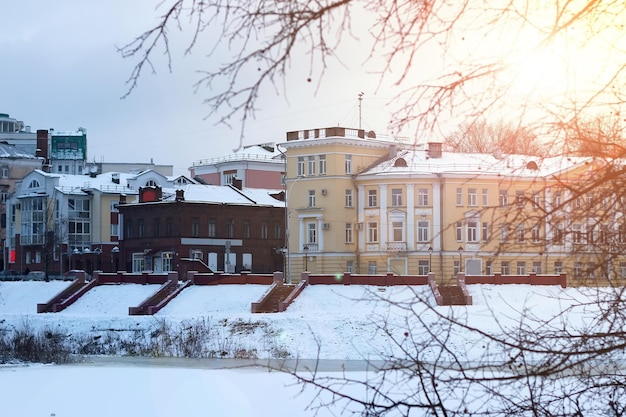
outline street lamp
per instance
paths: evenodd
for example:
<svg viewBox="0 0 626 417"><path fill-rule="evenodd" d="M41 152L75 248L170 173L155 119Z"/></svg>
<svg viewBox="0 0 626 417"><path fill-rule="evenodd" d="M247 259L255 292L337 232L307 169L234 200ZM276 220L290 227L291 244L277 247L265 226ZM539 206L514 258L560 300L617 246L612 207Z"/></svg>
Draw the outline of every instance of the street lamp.
<svg viewBox="0 0 626 417"><path fill-rule="evenodd" d="M305 269L304 267L305 272L308 271L308 253L309 249L308 245L305 244L303 247L303 249L305 256Z"/></svg>
<svg viewBox="0 0 626 417"><path fill-rule="evenodd" d="M432 254L433 250L432 246L429 246L428 250L429 256L429 273L433 272L432 271Z"/></svg>
<svg viewBox="0 0 626 417"><path fill-rule="evenodd" d="M464 250L462 246L459 246L458 250L459 254L459 272L463 272L462 261L462 254Z"/></svg>

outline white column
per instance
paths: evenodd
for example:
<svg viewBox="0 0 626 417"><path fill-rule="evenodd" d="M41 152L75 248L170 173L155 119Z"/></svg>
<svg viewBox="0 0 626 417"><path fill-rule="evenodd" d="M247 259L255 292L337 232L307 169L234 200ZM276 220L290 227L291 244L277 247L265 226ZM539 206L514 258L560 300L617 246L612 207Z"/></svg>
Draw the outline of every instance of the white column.
<svg viewBox="0 0 626 417"><path fill-rule="evenodd" d="M390 240L388 234L388 224L387 201L387 185L379 185L379 208L380 206L379 215L379 242L381 250L386 250L387 246L387 242Z"/></svg>
<svg viewBox="0 0 626 417"><path fill-rule="evenodd" d="M407 184L407 200L406 204L407 208L406 240L407 244L407 250L410 251L415 250L415 194L414 192L415 188L415 184Z"/></svg>
<svg viewBox="0 0 626 417"><path fill-rule="evenodd" d="M318 243L317 241L318 248L318 252L323 252L324 247L324 243L323 236L324 236L323 229L323 218L324 217L320 216L317 219L317 233Z"/></svg>
<svg viewBox="0 0 626 417"><path fill-rule="evenodd" d="M303 217L299 217L299 241L298 245L297 252L301 252L303 247L307 240L305 226L304 219Z"/></svg>
<svg viewBox="0 0 626 417"><path fill-rule="evenodd" d="M360 185L357 188L357 208L358 210L357 215L357 219L358 223L361 223L362 227L361 231L357 237L359 240L359 247L361 251L365 251L365 238L367 226L365 223L364 211L365 203L365 197L364 186Z"/></svg>
<svg viewBox="0 0 626 417"><path fill-rule="evenodd" d="M430 231L433 242L433 249L436 251L440 251L442 247L441 243L442 235L442 221L441 217L442 199L442 195L441 184L438 182L432 184L432 204L433 208L431 229Z"/></svg>

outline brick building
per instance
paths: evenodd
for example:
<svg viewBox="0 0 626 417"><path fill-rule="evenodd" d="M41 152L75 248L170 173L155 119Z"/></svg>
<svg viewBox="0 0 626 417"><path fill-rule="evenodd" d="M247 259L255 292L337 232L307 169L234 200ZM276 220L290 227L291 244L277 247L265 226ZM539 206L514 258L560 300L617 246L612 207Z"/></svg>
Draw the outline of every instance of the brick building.
<svg viewBox="0 0 626 417"><path fill-rule="evenodd" d="M284 245L284 208L283 193L279 190L251 189L240 189L234 186L217 186L193 184L170 190L154 187L140 188L138 201L132 202L121 201L118 206L122 232L120 239L120 269L136 272L148 270L156 272L179 271L181 258L198 259L213 271L236 272L247 270L257 273L267 273L282 270L284 260L281 249Z"/></svg>

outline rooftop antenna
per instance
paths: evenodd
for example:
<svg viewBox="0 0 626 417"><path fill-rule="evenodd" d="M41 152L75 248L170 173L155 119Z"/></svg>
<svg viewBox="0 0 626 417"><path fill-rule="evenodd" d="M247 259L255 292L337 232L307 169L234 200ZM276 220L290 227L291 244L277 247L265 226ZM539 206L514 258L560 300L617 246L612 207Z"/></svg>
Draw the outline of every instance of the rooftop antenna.
<svg viewBox="0 0 626 417"><path fill-rule="evenodd" d="M359 130L361 129L362 115L362 101L364 93L362 92L361 91L358 95L359 105L358 103L359 109Z"/></svg>

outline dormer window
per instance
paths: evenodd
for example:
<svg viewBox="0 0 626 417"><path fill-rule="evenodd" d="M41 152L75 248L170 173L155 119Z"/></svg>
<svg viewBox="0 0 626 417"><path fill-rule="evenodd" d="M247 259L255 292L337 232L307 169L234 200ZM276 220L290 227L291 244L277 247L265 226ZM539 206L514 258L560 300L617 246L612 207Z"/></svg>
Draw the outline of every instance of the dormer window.
<svg viewBox="0 0 626 417"><path fill-rule="evenodd" d="M157 185L157 183L153 180L148 180L146 183L146 187L156 187Z"/></svg>
<svg viewBox="0 0 626 417"><path fill-rule="evenodd" d="M29 185L28 187L29 189L40 188L41 186L38 180L32 180Z"/></svg>
<svg viewBox="0 0 626 417"><path fill-rule="evenodd" d="M405 159L403 158L398 158L394 163L394 167L407 167L407 163Z"/></svg>

